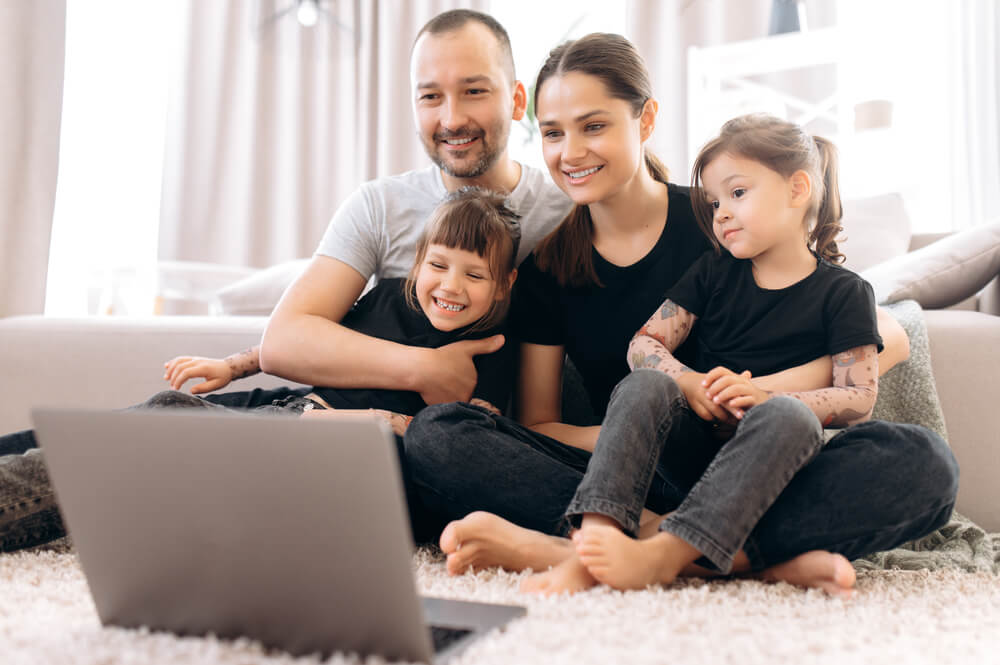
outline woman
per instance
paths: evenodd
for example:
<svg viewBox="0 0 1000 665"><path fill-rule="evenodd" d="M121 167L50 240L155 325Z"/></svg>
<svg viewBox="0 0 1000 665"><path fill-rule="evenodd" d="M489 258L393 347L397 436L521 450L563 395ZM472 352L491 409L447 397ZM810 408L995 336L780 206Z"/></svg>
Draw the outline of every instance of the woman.
<svg viewBox="0 0 1000 665"><path fill-rule="evenodd" d="M643 145L654 129L657 108L642 59L628 41L618 35L594 34L555 48L540 72L535 87L535 102L546 163L554 180L578 206L522 266L512 308L512 325L522 341L518 423L461 403L429 407L411 423L405 439L407 462L423 501L455 520L441 536L451 572L493 564L512 569L557 567L546 576L527 578L524 588L547 592L582 589L589 584L567 569L574 555L564 512L582 478L601 427L578 427L559 422L563 363L567 354L580 372L595 412L602 416L614 398L613 389L627 375L626 349L631 338L663 299L663 294L710 245L695 221L688 189L668 184L665 171ZM957 485L957 469L944 441L924 428L871 421L826 447L791 483L757 524L731 568L839 593L849 591L855 580L848 559L897 545L939 527L951 512ZM639 535L653 535L659 521L652 516L674 510L712 461L715 450L687 450L667 465L679 473L654 477ZM832 365L826 359L755 381L764 389L807 390L829 385ZM883 316L879 327L888 349L879 360L882 372L906 355L904 335ZM710 405L710 416L721 430L733 425L733 415L718 405ZM625 418L614 427L640 427L649 424ZM689 566L686 573L711 574L710 569Z"/></svg>

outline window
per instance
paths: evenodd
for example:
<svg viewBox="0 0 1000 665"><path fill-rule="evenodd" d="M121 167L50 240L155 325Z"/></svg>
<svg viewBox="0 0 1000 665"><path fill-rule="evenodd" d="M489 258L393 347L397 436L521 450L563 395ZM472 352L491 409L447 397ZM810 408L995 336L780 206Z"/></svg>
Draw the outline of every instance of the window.
<svg viewBox="0 0 1000 665"><path fill-rule="evenodd" d="M45 313L51 315L79 315L119 308L135 314L151 313L153 304L150 296L155 268L168 87L172 66L180 61L179 38L182 3L167 2L139 3L129 0L90 0L67 3L65 72L59 167L50 256Z"/></svg>

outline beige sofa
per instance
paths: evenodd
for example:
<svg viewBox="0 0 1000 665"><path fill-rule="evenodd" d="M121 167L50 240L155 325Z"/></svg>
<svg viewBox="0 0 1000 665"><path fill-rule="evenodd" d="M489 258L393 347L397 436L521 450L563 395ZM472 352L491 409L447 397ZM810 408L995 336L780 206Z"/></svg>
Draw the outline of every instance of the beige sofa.
<svg viewBox="0 0 1000 665"><path fill-rule="evenodd" d="M4 395L0 403L0 433L30 427L30 408L39 405L71 405L81 407L114 408L137 403L167 386L162 378L164 361L178 354L194 354L220 357L258 343L266 320L265 316L173 316L138 318L98 317L65 319L30 316L0 319L0 373L3 377ZM962 287L955 287L956 276L952 273L946 289L938 275L920 274L892 282L908 269L917 272L940 259L940 243L896 258L903 266L882 275L872 268L877 291L884 297L914 297L925 306L939 306L933 295L951 289L946 297L960 303L961 309L925 311L933 370L951 445L962 467L958 509L990 531L1000 531L1000 431L993 416L1000 405L1000 311L996 307L1000 290L995 279L984 291L980 289L986 273L997 274L1000 257L1000 226L996 226L993 254L989 254L990 235L972 237L979 263L971 275L958 275ZM289 384L276 378L260 375L234 383L230 390ZM942 271L947 275L967 266L967 246L956 260L954 247ZM918 237L908 240L914 249L935 238ZM286 268L276 271L286 283L295 273ZM272 297L281 290L270 283Z"/></svg>

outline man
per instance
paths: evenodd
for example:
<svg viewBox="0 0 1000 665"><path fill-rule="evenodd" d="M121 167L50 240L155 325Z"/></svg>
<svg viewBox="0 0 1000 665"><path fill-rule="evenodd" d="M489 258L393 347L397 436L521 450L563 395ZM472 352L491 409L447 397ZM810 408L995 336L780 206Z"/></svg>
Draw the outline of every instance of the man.
<svg viewBox="0 0 1000 665"><path fill-rule="evenodd" d="M519 261L569 212L569 200L537 170L519 164L508 157L507 144L511 123L523 116L528 100L524 85L515 79L510 43L506 32L492 17L468 10L454 10L436 16L419 32L412 49L411 66L414 117L420 141L436 166L367 183L337 211L310 266L285 294L268 321L261 347L261 370L306 384L342 387L375 387L414 390L428 403L468 400L477 379L471 357L499 349L500 338L455 343L438 349L414 348L368 337L338 325L371 277L404 277L411 266L415 243L425 220L445 193L470 184L510 193L511 206L521 215L522 237Z"/></svg>
<svg viewBox="0 0 1000 665"><path fill-rule="evenodd" d="M453 10L436 16L419 31L410 56L414 114L418 135L435 166L366 183L338 209L310 266L285 294L268 323L261 348L262 370L302 383L338 387L380 387L418 391L428 403L468 400L477 380L472 356L497 350L503 342L500 338L460 342L437 349L414 348L372 338L338 325L371 278L404 277L412 264L416 240L425 222L446 192L471 184L509 193L511 207L521 215L522 233L519 261L570 211L570 201L538 171L511 160L506 149L511 123L522 118L528 102L524 85L515 79L510 43L505 30L491 16L467 10ZM0 552L33 546L61 537L65 533L42 460L30 432L0 439ZM423 538L436 539L437 525L419 526L419 507L410 504L416 530Z"/></svg>

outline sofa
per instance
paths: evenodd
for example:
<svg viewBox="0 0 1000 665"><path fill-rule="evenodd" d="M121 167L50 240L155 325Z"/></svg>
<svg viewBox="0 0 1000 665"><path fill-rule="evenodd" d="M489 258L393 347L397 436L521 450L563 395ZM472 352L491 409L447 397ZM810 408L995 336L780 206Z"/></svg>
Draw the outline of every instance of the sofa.
<svg viewBox="0 0 1000 665"><path fill-rule="evenodd" d="M1000 270L1000 224L985 225L947 236L911 234L899 197L881 197L845 205L846 240L841 244L849 259L847 265L869 278L881 303L913 299L923 307L932 369L949 442L959 462L961 473L957 510L991 532L1000 532L1000 429L991 415L1000 403L1000 291L996 277ZM255 272L217 290L211 306L218 314L207 316L90 317L62 318L19 316L0 319L0 368L5 392L0 404L0 433L30 427L30 409L41 404L111 409L134 404L167 387L162 377L164 361L181 354L221 357L258 343L270 308L307 260L302 260ZM259 375L231 384L230 390L290 385L277 377Z"/></svg>

